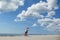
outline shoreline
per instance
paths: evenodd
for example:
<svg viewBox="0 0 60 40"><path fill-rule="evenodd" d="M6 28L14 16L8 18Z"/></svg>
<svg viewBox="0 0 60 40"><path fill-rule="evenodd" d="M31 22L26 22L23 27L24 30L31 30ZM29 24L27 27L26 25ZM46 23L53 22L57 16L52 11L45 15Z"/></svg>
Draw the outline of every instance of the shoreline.
<svg viewBox="0 0 60 40"><path fill-rule="evenodd" d="M39 34L28 34L28 36L54 36L58 35L59 37L60 34L43 34L45 35ZM22 34L3 34L1 35L0 33L0 36L25 36Z"/></svg>

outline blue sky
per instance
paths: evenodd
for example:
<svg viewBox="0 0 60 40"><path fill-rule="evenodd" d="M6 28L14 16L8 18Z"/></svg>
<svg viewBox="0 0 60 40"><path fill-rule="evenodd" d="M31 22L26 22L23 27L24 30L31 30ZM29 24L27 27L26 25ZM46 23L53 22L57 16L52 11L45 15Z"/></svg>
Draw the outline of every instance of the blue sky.
<svg viewBox="0 0 60 40"><path fill-rule="evenodd" d="M5 0L6 1L6 4L3 5L3 3L4 1L2 0L2 4L0 0L0 5L3 5L3 6L0 7L0 33L9 33L9 34L11 33L11 34L24 34L24 32L26 27L29 27L30 29L29 29L29 34L60 34L60 21L59 21L60 20L60 6L59 5L60 5L60 3L59 4L60 0L57 0L57 3L54 3L54 2L56 2L56 0L55 1L53 1L53 4L50 3L51 5L48 4L48 3L50 0L48 0L48 2L47 2L47 0L42 0L42 2L40 3L41 0L20 0L20 1L23 1L21 3L17 1L13 1L14 3L13 3L14 6L10 5L7 0ZM43 6L42 5L45 5L46 6L48 4L48 7L47 8L42 8ZM12 0L11 1L10 3L12 3ZM8 3L8 6L6 6L7 4ZM58 6L55 8L56 5ZM23 10L25 13L23 13ZM43 20L44 22L41 21ZM45 3L43 3L44 1ZM51 8L50 6L52 6ZM9 7L11 7L10 9ZM47 12L46 10L48 10ZM32 13L31 11L33 11ZM34 13L36 13L36 15ZM45 22L44 20L46 20ZM55 24L55 22L57 23ZM49 24L48 26L47 24ZM56 27L54 25L56 25ZM51 27L52 25L53 27ZM46 24L46 27L45 24ZM3 6L5 6L3 7ZM15 7L15 6L17 6ZM40 7L41 6L41 8ZM31 7L29 8L29 7ZM50 13L50 12L52 12ZM27 14L25 15L25 14ZM44 15L46 15L44 16ZM20 18L18 19L18 18ZM21 19L22 18L22 20ZM16 20L14 21L14 20ZM52 1L52 0L51 0ZM46 4L46 5L45 4ZM34 6L33 6L34 5ZM36 6L37 6L37 7ZM35 8L36 7L36 8ZM58 8L57 7L58 7ZM54 8L54 9L53 9ZM30 12L31 12L31 13ZM30 14L29 13L30 13ZM31 15L30 15L31 14ZM23 15L23 16L22 16ZM41 16L42 15L42 16ZM41 16L41 17L40 17ZM25 21L24 21L25 20ZM57 25L56 24L57 24Z"/></svg>

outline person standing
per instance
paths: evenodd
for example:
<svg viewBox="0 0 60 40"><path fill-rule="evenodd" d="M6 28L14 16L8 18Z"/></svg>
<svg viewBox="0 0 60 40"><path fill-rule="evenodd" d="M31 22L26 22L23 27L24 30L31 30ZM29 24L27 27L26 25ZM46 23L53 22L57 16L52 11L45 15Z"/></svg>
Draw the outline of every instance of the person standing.
<svg viewBox="0 0 60 40"><path fill-rule="evenodd" d="M24 34L26 36L28 36L29 27L27 27Z"/></svg>

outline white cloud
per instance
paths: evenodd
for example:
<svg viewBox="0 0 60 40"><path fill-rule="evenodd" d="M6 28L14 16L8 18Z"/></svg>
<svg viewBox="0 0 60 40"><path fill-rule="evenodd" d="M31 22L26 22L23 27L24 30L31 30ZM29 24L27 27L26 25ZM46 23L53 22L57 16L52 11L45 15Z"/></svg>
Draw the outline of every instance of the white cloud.
<svg viewBox="0 0 60 40"><path fill-rule="evenodd" d="M47 0L48 4L48 9L52 10L52 9L56 10L54 9L58 9L57 0Z"/></svg>
<svg viewBox="0 0 60 40"><path fill-rule="evenodd" d="M40 25L41 26L50 31L53 31L60 32L60 19L54 19L47 18L43 19L39 19L38 22Z"/></svg>
<svg viewBox="0 0 60 40"><path fill-rule="evenodd" d="M11 11L15 10L20 6L24 5L24 0L0 0L0 12L5 11Z"/></svg>
<svg viewBox="0 0 60 40"><path fill-rule="evenodd" d="M47 8L46 6L46 3L44 2L38 2L40 3L34 4L30 7L27 8L27 11L24 11L24 10L19 14L16 16L19 17L21 21L21 19L26 19L24 18L30 17L43 18L44 16L40 14L42 13L44 13L49 10ZM45 12L43 12L43 11L44 11ZM22 20L22 21L23 21L24 20Z"/></svg>
<svg viewBox="0 0 60 40"><path fill-rule="evenodd" d="M27 8L27 11L24 12L24 9L20 14L16 15L19 16L20 19L19 20L23 19L22 20L27 18L30 17L43 18L46 16L40 14L48 12L46 13L48 13L46 17L53 17L51 16L55 15L55 11L53 11L57 9L58 8L55 9L55 7L59 7L57 5L57 0L52 0L54 1L50 0L47 0L47 2L40 1L39 3L35 4L34 4L30 7ZM54 7L54 10L53 9Z"/></svg>
<svg viewBox="0 0 60 40"><path fill-rule="evenodd" d="M50 17L51 18L55 15L55 11L52 11L48 12L48 13L46 17Z"/></svg>
<svg viewBox="0 0 60 40"><path fill-rule="evenodd" d="M57 0L47 0L47 2L40 1L39 3L36 4L34 4L32 6L27 8L27 11L24 10L21 13L17 15L18 20L16 19L15 20L17 20L17 21L22 21L25 20L27 18L31 17L34 18L34 17L37 18L38 21L38 23L40 26L44 27L45 29L47 29L47 30L52 30L52 31L60 31L60 27L59 27L60 26L60 19L57 19L55 17L53 17L55 14L55 10L58 9ZM32 26L36 26L36 24L33 24ZM43 15L43 14L46 14L46 16ZM56 24L58 24L56 25ZM47 13L47 14L46 13Z"/></svg>
<svg viewBox="0 0 60 40"><path fill-rule="evenodd" d="M35 22L32 26L32 27L36 27L37 25Z"/></svg>
<svg viewBox="0 0 60 40"><path fill-rule="evenodd" d="M21 20L25 21L24 17L25 18L28 16L25 15L25 11L23 10L21 14L18 14L16 19L14 20L17 21L23 21Z"/></svg>
<svg viewBox="0 0 60 40"><path fill-rule="evenodd" d="M53 22L52 21L52 19L48 18L44 18L46 19L38 19L38 22L41 26L46 27L48 24L49 23Z"/></svg>
<svg viewBox="0 0 60 40"><path fill-rule="evenodd" d="M60 19L54 19L52 23L47 26L47 29L53 31L60 32Z"/></svg>

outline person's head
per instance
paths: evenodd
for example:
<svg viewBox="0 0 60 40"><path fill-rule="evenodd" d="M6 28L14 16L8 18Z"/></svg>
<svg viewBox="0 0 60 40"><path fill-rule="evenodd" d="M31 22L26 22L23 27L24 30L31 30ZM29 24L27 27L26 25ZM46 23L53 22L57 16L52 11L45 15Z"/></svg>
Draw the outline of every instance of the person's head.
<svg viewBox="0 0 60 40"><path fill-rule="evenodd" d="M29 27L25 28L28 29L29 29Z"/></svg>

